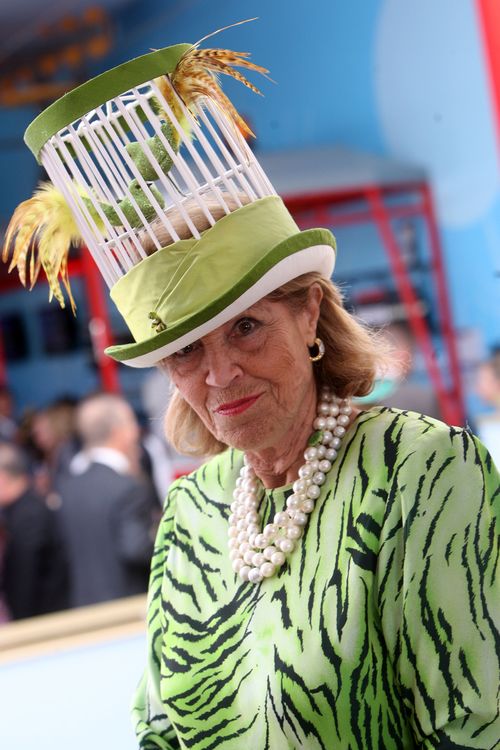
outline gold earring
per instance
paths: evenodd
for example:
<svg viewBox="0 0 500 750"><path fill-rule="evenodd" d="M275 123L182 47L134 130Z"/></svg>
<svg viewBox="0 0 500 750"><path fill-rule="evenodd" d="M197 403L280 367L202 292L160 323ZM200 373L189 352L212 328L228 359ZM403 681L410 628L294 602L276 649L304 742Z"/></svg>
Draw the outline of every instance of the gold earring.
<svg viewBox="0 0 500 750"><path fill-rule="evenodd" d="M315 362L321 360L325 353L325 346L323 342L320 338L315 338L313 347L309 347L309 358L311 362ZM313 353L314 349L317 349L316 353Z"/></svg>

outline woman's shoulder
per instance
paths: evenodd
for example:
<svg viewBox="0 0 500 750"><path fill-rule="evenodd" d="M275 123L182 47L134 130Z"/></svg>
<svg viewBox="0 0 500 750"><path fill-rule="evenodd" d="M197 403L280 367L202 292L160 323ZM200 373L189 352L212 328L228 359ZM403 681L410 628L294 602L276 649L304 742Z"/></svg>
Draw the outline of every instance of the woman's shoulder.
<svg viewBox="0 0 500 750"><path fill-rule="evenodd" d="M382 453L385 461L392 457L394 461L411 457L412 465L419 460L426 461L428 456L451 456L455 455L466 459L468 455L477 452L484 454L481 459L488 460L484 447L476 437L467 428L449 425L435 418L415 412L382 406L376 406L361 412L354 422L356 442L360 441L370 453L378 455Z"/></svg>
<svg viewBox="0 0 500 750"><path fill-rule="evenodd" d="M180 491L184 491L213 494L228 487L234 488L236 479L239 474L243 459L243 455L241 451L230 448L205 461L193 471L176 479L170 487L169 496L175 495Z"/></svg>

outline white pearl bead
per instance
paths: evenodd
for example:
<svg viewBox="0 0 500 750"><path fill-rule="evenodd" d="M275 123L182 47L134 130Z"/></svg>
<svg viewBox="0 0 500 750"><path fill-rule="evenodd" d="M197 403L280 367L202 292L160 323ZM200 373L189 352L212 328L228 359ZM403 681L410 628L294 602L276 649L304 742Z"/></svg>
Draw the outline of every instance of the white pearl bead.
<svg viewBox="0 0 500 750"><path fill-rule="evenodd" d="M313 425L313 427L317 430L324 430L326 425L326 418L324 417L318 417L314 420Z"/></svg>
<svg viewBox="0 0 500 750"><path fill-rule="evenodd" d="M328 415L329 411L329 404L327 401L323 401L319 403L318 408L318 414L323 415L323 416Z"/></svg>
<svg viewBox="0 0 500 750"><path fill-rule="evenodd" d="M344 427L340 426L337 426L334 430L334 435L340 438L344 436L346 431Z"/></svg>
<svg viewBox="0 0 500 750"><path fill-rule="evenodd" d="M276 566L280 566L284 564L286 558L284 553L280 551L275 551L271 558L271 562Z"/></svg>
<svg viewBox="0 0 500 750"><path fill-rule="evenodd" d="M312 486L308 488L307 492L307 496L312 499L316 499L319 497L320 493L320 488L316 485L310 485Z"/></svg>
<svg viewBox="0 0 500 750"><path fill-rule="evenodd" d="M279 544L280 549L283 553L288 554L292 552L295 546L293 540L292 540L288 538L285 538L280 540L278 544Z"/></svg>
<svg viewBox="0 0 500 750"><path fill-rule="evenodd" d="M253 554L252 563L252 565L256 567L260 567L265 561L266 559L263 554L263 553L258 552Z"/></svg>
<svg viewBox="0 0 500 750"><path fill-rule="evenodd" d="M232 569L238 574L244 565L244 563L242 559L238 557L238 558L234 559L232 563Z"/></svg>
<svg viewBox="0 0 500 750"><path fill-rule="evenodd" d="M263 530L263 534L266 539L272 539L278 532L278 527L276 524L270 523L265 526Z"/></svg>
<svg viewBox="0 0 500 750"><path fill-rule="evenodd" d="M239 502L235 500L230 504L230 510L234 513L237 509L239 506Z"/></svg>
<svg viewBox="0 0 500 750"><path fill-rule="evenodd" d="M238 534L238 532L234 525L233 527L231 524L228 529L228 536L231 538L233 538L237 536Z"/></svg>
<svg viewBox="0 0 500 750"><path fill-rule="evenodd" d="M335 436L331 441L331 447L338 449L340 446L341 445L341 441L340 437Z"/></svg>
<svg viewBox="0 0 500 750"><path fill-rule="evenodd" d="M277 551L275 546L271 545L264 549L263 555L267 560L271 560L273 554Z"/></svg>
<svg viewBox="0 0 500 750"><path fill-rule="evenodd" d="M328 417L326 420L326 428L331 431L332 430L337 426L337 422L338 420L334 417Z"/></svg>
<svg viewBox="0 0 500 750"><path fill-rule="evenodd" d="M307 489L308 484L306 480L304 479L300 479L295 481L293 485L293 489L294 493L298 493L303 492Z"/></svg>
<svg viewBox="0 0 500 750"><path fill-rule="evenodd" d="M254 541L255 547L259 547L263 548L268 545L267 544L267 540L263 533L258 533Z"/></svg>
<svg viewBox="0 0 500 750"><path fill-rule="evenodd" d="M351 414L353 410L351 405L347 404L345 405L343 405L340 409L341 414L349 415Z"/></svg>
<svg viewBox="0 0 500 750"><path fill-rule="evenodd" d="M333 448L329 448L326 454L326 459L331 462L333 462L336 458L338 454L336 450Z"/></svg>
<svg viewBox="0 0 500 750"><path fill-rule="evenodd" d="M302 530L300 527L293 525L288 528L286 534L287 532L287 538L290 540L299 540L302 535Z"/></svg>
<svg viewBox="0 0 500 750"><path fill-rule="evenodd" d="M333 437L333 433L329 430L325 430L323 433L323 438L322 440L323 444L329 444L331 441Z"/></svg>
<svg viewBox="0 0 500 750"><path fill-rule="evenodd" d="M313 476L313 480L314 484L321 486L325 482L326 478L326 476L323 472L319 471L317 471Z"/></svg>
<svg viewBox="0 0 500 750"><path fill-rule="evenodd" d="M278 525L279 526L283 526L287 525L289 521L289 517L287 513L283 511L284 512L277 512L274 518L274 523Z"/></svg>
<svg viewBox="0 0 500 750"><path fill-rule="evenodd" d="M236 559L240 558L240 552L239 548L232 548L229 553L229 558L232 562L233 561Z"/></svg>
<svg viewBox="0 0 500 750"><path fill-rule="evenodd" d="M318 453L318 459L323 459L325 455L326 451L326 449L324 445L319 445L317 449Z"/></svg>
<svg viewBox="0 0 500 750"><path fill-rule="evenodd" d="M246 551L250 549L250 545L251 546L249 542L245 541L246 542L239 543L239 548L241 555L242 557Z"/></svg>
<svg viewBox="0 0 500 750"><path fill-rule="evenodd" d="M339 406L335 403L331 403L330 406L329 412L330 416L335 417L339 414Z"/></svg>
<svg viewBox="0 0 500 750"><path fill-rule="evenodd" d="M315 460L318 456L318 449L313 446L309 446L304 453L304 458L308 461Z"/></svg>
<svg viewBox="0 0 500 750"><path fill-rule="evenodd" d="M344 427L348 425L350 420L348 415L342 414L338 416L337 421L338 424Z"/></svg>
<svg viewBox="0 0 500 750"><path fill-rule="evenodd" d="M311 468L313 472L317 471L319 467L319 459L318 461L317 459L310 462L309 465Z"/></svg>
<svg viewBox="0 0 500 750"><path fill-rule="evenodd" d="M270 562L264 562L260 567L260 572L262 576L266 578L271 577L273 576L276 570L275 565Z"/></svg>
<svg viewBox="0 0 500 750"><path fill-rule="evenodd" d="M312 469L310 465L308 464L304 464L306 465L301 466L298 471L299 477L303 479L306 478L310 477L312 473Z"/></svg>
<svg viewBox="0 0 500 750"><path fill-rule="evenodd" d="M297 509L300 505L300 501L299 497L295 494L294 494L290 496L289 496L286 501L286 505L288 509L293 510Z"/></svg>
<svg viewBox="0 0 500 750"><path fill-rule="evenodd" d="M262 579L262 574L259 569L255 568L251 568L248 574L248 580L252 583L259 583Z"/></svg>
<svg viewBox="0 0 500 750"><path fill-rule="evenodd" d="M247 541L247 532L246 530L244 531L239 531L237 535L237 538L240 543Z"/></svg>
<svg viewBox="0 0 500 750"><path fill-rule="evenodd" d="M248 580L249 574L251 570L250 566L246 565L243 565L238 572L241 579L244 580Z"/></svg>
<svg viewBox="0 0 500 750"><path fill-rule="evenodd" d="M250 497L244 501L243 506L247 511L254 510L258 508L259 503L260 502L253 497Z"/></svg>
<svg viewBox="0 0 500 750"><path fill-rule="evenodd" d="M297 525L301 526L305 526L307 522L308 518L307 516L304 512L298 511L297 510L294 517L294 521Z"/></svg>
<svg viewBox="0 0 500 750"><path fill-rule="evenodd" d="M330 461L331 460L324 459L323 460L319 462L319 471L323 472L324 473L328 473L330 470L332 465Z"/></svg>
<svg viewBox="0 0 500 750"><path fill-rule="evenodd" d="M228 546L230 550L232 549L239 548L239 544L236 538L233 537L228 540Z"/></svg>
<svg viewBox="0 0 500 750"><path fill-rule="evenodd" d="M311 513L315 506L314 500L309 498L305 500L304 500L302 504L301 508L304 513Z"/></svg>
<svg viewBox="0 0 500 750"><path fill-rule="evenodd" d="M248 511L245 516L245 520L248 525L256 523L259 519L259 518L258 514L254 511Z"/></svg>
<svg viewBox="0 0 500 750"><path fill-rule="evenodd" d="M249 565L251 565L253 561L254 551L251 549L246 550L243 555L243 560Z"/></svg>
<svg viewBox="0 0 500 750"><path fill-rule="evenodd" d="M257 535L260 531L259 525L254 523L255 524L250 524L247 529L247 536L249 537L252 535Z"/></svg>
<svg viewBox="0 0 500 750"><path fill-rule="evenodd" d="M239 518L239 519L236 524L236 527L238 531L243 531L247 529L247 524L244 518Z"/></svg>

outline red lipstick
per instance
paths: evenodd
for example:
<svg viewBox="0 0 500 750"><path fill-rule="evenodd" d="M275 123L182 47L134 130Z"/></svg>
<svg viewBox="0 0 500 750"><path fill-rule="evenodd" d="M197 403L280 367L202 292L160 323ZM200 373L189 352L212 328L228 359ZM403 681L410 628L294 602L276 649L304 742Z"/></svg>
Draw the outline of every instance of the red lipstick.
<svg viewBox="0 0 500 750"><path fill-rule="evenodd" d="M215 412L224 416L233 416L244 412L258 400L262 394L258 394L253 396L248 397L231 402L224 403L215 409Z"/></svg>

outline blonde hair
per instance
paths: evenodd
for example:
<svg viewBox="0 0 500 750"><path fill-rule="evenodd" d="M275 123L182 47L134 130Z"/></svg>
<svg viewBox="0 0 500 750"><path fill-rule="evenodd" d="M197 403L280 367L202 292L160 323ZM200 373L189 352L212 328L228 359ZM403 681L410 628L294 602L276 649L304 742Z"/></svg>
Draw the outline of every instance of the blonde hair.
<svg viewBox="0 0 500 750"><path fill-rule="evenodd" d="M328 384L338 396L345 398L366 395L371 391L375 377L383 368L387 350L376 335L365 327L344 309L341 293L337 286L316 272L309 272L290 281L268 295L267 300L284 302L297 312L307 304L311 284L318 283L323 292L317 329L317 336L322 339L326 349L324 357L312 366L317 386ZM213 436L196 413L180 394L178 390L174 389L165 418L166 437L180 453L201 457L218 454L228 447Z"/></svg>

